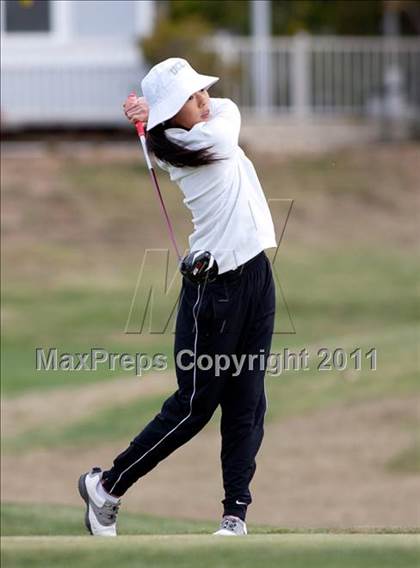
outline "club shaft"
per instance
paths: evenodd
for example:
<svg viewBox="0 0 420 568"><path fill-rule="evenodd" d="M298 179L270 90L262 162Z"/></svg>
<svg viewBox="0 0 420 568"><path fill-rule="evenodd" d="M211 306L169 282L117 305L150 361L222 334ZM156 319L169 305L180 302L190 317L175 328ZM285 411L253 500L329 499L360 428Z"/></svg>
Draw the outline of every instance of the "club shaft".
<svg viewBox="0 0 420 568"><path fill-rule="evenodd" d="M139 137L146 162L149 172L152 183L157 193L168 228L170 238L175 250L178 260L181 260L181 256L176 240L174 231L161 193L156 175L147 150L147 146L143 126L139 121L136 125L136 129Z"/></svg>

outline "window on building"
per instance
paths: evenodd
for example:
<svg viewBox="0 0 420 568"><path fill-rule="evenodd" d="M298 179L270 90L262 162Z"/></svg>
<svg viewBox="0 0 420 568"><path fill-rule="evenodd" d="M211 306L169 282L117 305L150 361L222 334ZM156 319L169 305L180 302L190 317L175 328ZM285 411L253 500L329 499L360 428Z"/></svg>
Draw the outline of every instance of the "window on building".
<svg viewBox="0 0 420 568"><path fill-rule="evenodd" d="M51 4L50 0L5 0L4 5L4 31L9 33L20 32L47 32L51 31Z"/></svg>

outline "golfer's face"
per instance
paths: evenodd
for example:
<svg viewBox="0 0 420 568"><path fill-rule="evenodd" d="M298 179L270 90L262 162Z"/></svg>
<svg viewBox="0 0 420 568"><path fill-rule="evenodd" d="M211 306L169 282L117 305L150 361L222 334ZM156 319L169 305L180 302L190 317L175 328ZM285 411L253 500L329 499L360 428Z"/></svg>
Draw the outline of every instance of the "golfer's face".
<svg viewBox="0 0 420 568"><path fill-rule="evenodd" d="M188 101L184 104L180 111L172 118L171 123L174 126L180 126L189 130L196 124L200 122L207 121L209 118L209 96L206 89L198 91L189 97Z"/></svg>

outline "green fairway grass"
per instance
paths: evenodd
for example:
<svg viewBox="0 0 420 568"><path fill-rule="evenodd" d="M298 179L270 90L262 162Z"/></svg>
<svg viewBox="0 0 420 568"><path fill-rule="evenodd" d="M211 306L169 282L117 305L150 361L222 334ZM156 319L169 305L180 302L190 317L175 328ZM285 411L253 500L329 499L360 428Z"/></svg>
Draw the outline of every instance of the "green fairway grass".
<svg viewBox="0 0 420 568"><path fill-rule="evenodd" d="M149 566L167 568L212 567L230 567L237 562L242 566L254 568L259 563L266 568L275 568L282 566L297 568L311 566L319 567L370 568L409 568L417 566L420 542L416 529L395 529L356 528L344 530L319 529L315 530L257 526L251 526L249 537L241 539L218 539L210 534L217 528L216 523L195 520L171 519L123 512L120 516L118 538L109 540L97 539L87 536L83 524L84 507L53 506L5 503L2 508L2 560L5 567L37 566L46 568L55 567L113 566L118 563L124 566Z"/></svg>
<svg viewBox="0 0 420 568"><path fill-rule="evenodd" d="M84 513L84 506L74 507L58 505L10 503L4 502L1 509L2 536L81 536L87 534L83 523ZM158 517L158 516L121 511L118 523L120 535L154 535L183 534L206 535L217 529L217 523L208 521ZM420 529L407 527L395 528L375 527L356 527L345 529L319 528L315 529L302 529L251 524L250 531L254 534L288 534L292 533L321 534L418 534Z"/></svg>
<svg viewBox="0 0 420 568"><path fill-rule="evenodd" d="M1 510L2 532L3 536L78 536L86 534L83 522L84 516L84 506L74 507L55 505L4 503ZM136 514L124 512L119 516L119 529L121 534L129 535L140 534L206 534L215 529L215 523L194 520L170 519L148 515Z"/></svg>
<svg viewBox="0 0 420 568"><path fill-rule="evenodd" d="M186 535L168 536L128 536L105 540L86 537L7 537L3 539L3 560L5 568L33 566L43 568L69 567L76 568L80 567L101 568L108 566L171 568L229 568L233 566L275 568L282 566L290 568L418 568L420 545L418 535L368 535L290 534L285 535L250 535L244 538L219 538L212 536Z"/></svg>

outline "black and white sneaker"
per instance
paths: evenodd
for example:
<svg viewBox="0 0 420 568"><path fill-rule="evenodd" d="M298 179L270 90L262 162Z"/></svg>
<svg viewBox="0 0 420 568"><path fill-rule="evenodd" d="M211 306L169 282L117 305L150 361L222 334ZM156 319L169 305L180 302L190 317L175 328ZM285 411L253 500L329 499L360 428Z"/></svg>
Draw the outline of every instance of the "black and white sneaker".
<svg viewBox="0 0 420 568"><path fill-rule="evenodd" d="M96 466L89 472L82 475L79 480L78 487L80 495L86 504L85 525L90 534L97 536L116 536L116 520L120 504L120 500L111 496L108 500L105 496L105 490L98 492L98 484L101 483L102 475L102 470Z"/></svg>
<svg viewBox="0 0 420 568"><path fill-rule="evenodd" d="M224 516L222 519L219 530L212 534L219 536L242 536L247 535L247 530L246 523L236 516L232 516Z"/></svg>

